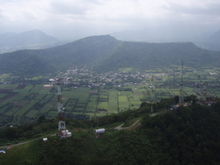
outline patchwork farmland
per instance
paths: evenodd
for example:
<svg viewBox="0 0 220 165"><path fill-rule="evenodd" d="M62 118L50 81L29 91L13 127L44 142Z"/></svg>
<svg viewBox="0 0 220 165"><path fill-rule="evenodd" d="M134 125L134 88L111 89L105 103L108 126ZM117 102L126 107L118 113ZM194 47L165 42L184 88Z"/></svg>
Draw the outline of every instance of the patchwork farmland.
<svg viewBox="0 0 220 165"><path fill-rule="evenodd" d="M65 109L65 116L67 117L79 119L83 120L110 114L114 113L116 114L128 110L134 110L138 108L143 101L149 102L153 99L155 101L159 101L164 98L170 98L179 95L180 91L180 72L172 73L170 71L166 71L170 74L166 74L150 73L153 71L146 71L148 76L144 77L140 83L124 83L124 85L86 86L77 86L70 83L62 85L62 98ZM29 123L32 122L36 122L39 116L43 115L48 118L57 118L57 88L55 84L47 84L27 84L29 85L4 84L0 85L0 126L2 127L8 125ZM220 96L218 77L211 74L212 70L205 70L200 76L198 80L198 74L191 68L184 72L183 80L184 79L183 96L196 95L199 89L206 91L207 96ZM154 75L154 79L152 79L152 75Z"/></svg>

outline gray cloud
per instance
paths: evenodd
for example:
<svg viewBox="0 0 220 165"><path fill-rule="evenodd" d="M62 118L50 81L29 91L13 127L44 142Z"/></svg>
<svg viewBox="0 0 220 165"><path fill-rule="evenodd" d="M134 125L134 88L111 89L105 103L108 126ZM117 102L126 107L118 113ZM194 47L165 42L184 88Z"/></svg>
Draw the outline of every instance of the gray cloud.
<svg viewBox="0 0 220 165"><path fill-rule="evenodd" d="M85 14L88 9L85 7L79 4L64 3L62 2L54 1L56 2L52 2L51 5L55 11L56 12L58 12L62 14L66 14L81 15Z"/></svg>
<svg viewBox="0 0 220 165"><path fill-rule="evenodd" d="M219 3L215 4L208 4L204 6L186 6L174 3L169 3L170 7L164 7L164 8L173 13L177 13L193 15L213 15L220 16L220 5Z"/></svg>
<svg viewBox="0 0 220 165"><path fill-rule="evenodd" d="M0 21L1 19L2 17L3 19L3 15L1 9L0 10Z"/></svg>
<svg viewBox="0 0 220 165"><path fill-rule="evenodd" d="M220 2L218 3L214 0L186 0L182 1L170 0L110 0L48 0L9 0L7 1L0 1L0 33L9 31L22 32L28 30L39 29L47 33L56 37L66 38L70 37L74 38L81 37L88 35L99 34L105 34L117 31L130 30L138 30L147 27L163 26L170 27L174 25L183 26L187 29L193 26L196 29L202 25L209 25L214 30L220 27L219 16L220 18Z"/></svg>

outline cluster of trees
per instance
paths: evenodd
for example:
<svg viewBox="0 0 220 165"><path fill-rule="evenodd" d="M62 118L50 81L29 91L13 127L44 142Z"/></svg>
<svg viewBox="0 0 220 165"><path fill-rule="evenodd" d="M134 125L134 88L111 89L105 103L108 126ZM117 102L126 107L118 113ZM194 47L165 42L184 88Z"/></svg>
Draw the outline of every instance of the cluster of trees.
<svg viewBox="0 0 220 165"><path fill-rule="evenodd" d="M34 159L29 159L29 164L81 164L85 165L90 164L110 164L131 164L162 164L166 165L175 164L220 164L219 151L220 143L219 139L220 135L220 101L211 106L204 106L195 103L186 107L181 106L175 110L170 111L168 110L153 117L149 115L150 111L150 105L144 101L138 110L134 111L127 111L116 115L114 114L102 117L98 119L99 126L107 128L105 133L101 135L98 139L94 136L93 132L88 129L95 125L96 120L87 121L83 121L68 119L67 124L75 128L78 127L82 127L87 128L88 131L73 133L72 138L63 139L59 139L56 137L52 137L47 141L38 140L32 143L29 149L34 154ZM132 131L126 130L119 131L106 127L106 125L110 125L116 122L125 122L142 115L141 126ZM165 99L155 105L155 111L159 111L160 108L168 105L174 100L170 99ZM38 121L38 126L50 121L42 117ZM16 160L24 163L25 159L20 158Z"/></svg>
<svg viewBox="0 0 220 165"><path fill-rule="evenodd" d="M56 132L58 126L57 122L58 123L57 119L47 119L43 116L40 116L37 122L28 124L14 126L12 127L6 127L0 131L0 144L5 145L6 143L10 143L10 142L23 140L33 138L39 137L43 134L53 131L54 132ZM74 119L66 119L66 124L71 128L87 128L88 126L88 124L86 122Z"/></svg>
<svg viewBox="0 0 220 165"><path fill-rule="evenodd" d="M220 143L219 139L220 133L220 114L219 103L212 107L202 106L198 104L193 105L188 107L181 107L174 111L166 113L162 115L158 115L153 118L146 116L143 118L142 122L143 130L142 128L143 133L149 141L153 149L152 154L155 158L155 162L161 164L220 164L219 153L219 149Z"/></svg>
<svg viewBox="0 0 220 165"><path fill-rule="evenodd" d="M175 110L159 114L154 117L147 115L144 116L141 123L143 125L137 129L132 131L126 130L119 131L111 129L107 129L106 132L97 139L92 132L83 132L76 134L73 133L73 137L66 139L57 139L56 137L52 137L47 141L38 140L31 144L35 158L28 163L43 164L77 164L90 165L94 164L98 165L105 164L116 164L121 165L126 164L130 165L137 164L162 164L166 165L175 164L220 164L219 151L220 143L219 139L220 133L220 102L210 107L194 104L188 107L181 107ZM129 113L132 114L131 112L127 112L120 116L110 116L116 120L122 119L124 115L124 119L129 118ZM145 107L148 104L143 104L140 109Z"/></svg>
<svg viewBox="0 0 220 165"><path fill-rule="evenodd" d="M51 140L46 143L39 141L37 145L42 152L39 153L39 158L47 164L51 163L51 161L56 164L57 162L69 164L73 163L82 164L126 164L152 164L220 164L219 151L220 143L219 139L220 133L220 102L211 107L194 104L188 107L181 107L176 110L167 112L153 117L146 115L143 118L142 123L142 127L134 131L122 130L124 131L110 131L96 140L91 134L85 134L83 138L77 139L74 135L71 139L55 140ZM118 116L116 115L111 117L116 121L121 120L131 117L132 113L130 111ZM62 146L63 155L58 154L59 150L54 148L54 146ZM47 152L47 148L51 148L51 153ZM57 160L47 158L51 156ZM52 152L53 148L58 152ZM141 105L144 107L147 105Z"/></svg>
<svg viewBox="0 0 220 165"><path fill-rule="evenodd" d="M16 126L6 127L0 131L0 135L1 143L9 142L17 140L22 140L40 136L40 134L44 133L48 131L55 130L57 127L57 120L55 119L45 119L45 117L44 116L40 116L38 121L36 122L38 123L33 123L21 125Z"/></svg>

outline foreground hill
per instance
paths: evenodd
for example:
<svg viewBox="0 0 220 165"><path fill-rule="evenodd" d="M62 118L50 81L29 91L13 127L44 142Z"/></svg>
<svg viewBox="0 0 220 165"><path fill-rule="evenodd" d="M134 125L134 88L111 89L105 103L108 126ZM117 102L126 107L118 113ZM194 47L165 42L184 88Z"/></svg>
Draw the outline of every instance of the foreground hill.
<svg viewBox="0 0 220 165"><path fill-rule="evenodd" d="M56 69L62 70L67 69L70 67L81 67L86 66L97 72L116 71L120 68L126 67L130 67L138 69L150 69L179 64L180 64L183 59L185 65L195 67L213 66L211 67L219 66L220 58L220 52L209 51L197 47L192 43L158 43L136 42L128 42L120 41L108 35L101 36L94 36L85 38L64 45L46 49L36 50L26 50L3 54L0 55L0 60L1 64L0 69L0 73L11 73L23 75L34 75L45 74L56 71ZM31 61L35 61L35 65L30 68L26 62L27 58ZM35 57L39 60L34 60ZM14 71L16 67L18 70Z"/></svg>
<svg viewBox="0 0 220 165"><path fill-rule="evenodd" d="M96 138L91 130L76 132L74 132L72 137L67 139L59 139L56 137L52 137L47 141L38 140L26 146L16 147L6 151L6 154L0 154L0 160L2 164L81 164L85 165L94 164L116 164L120 165L129 164L133 165L140 164L161 164L165 165L176 164L192 164L196 165L201 164L220 164L219 151L220 143L219 139L220 131L220 113L219 108L220 104L219 102L211 107L196 104L186 107L181 107L173 111L168 111L157 115L153 117L149 116L150 106L143 103L137 111L127 111L118 115L110 115L100 118L101 126L105 128L104 122L110 124L120 121L125 122L138 116L142 116L141 125L133 131L123 130L120 131L111 129L106 129L106 132L99 137L101 138ZM94 122L90 121L88 123L92 124ZM165 100L165 103L170 100ZM155 106L162 105L161 103ZM31 133L32 129L28 132Z"/></svg>

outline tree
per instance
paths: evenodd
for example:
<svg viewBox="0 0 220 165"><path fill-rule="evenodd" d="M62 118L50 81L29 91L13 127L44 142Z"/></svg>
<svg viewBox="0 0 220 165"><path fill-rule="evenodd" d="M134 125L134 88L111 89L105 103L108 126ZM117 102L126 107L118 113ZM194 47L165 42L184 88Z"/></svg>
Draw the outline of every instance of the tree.
<svg viewBox="0 0 220 165"><path fill-rule="evenodd" d="M175 104L179 103L179 96L175 96L174 99Z"/></svg>
<svg viewBox="0 0 220 165"><path fill-rule="evenodd" d="M41 115L38 120L37 123L41 123L46 120L45 116L43 115Z"/></svg>

